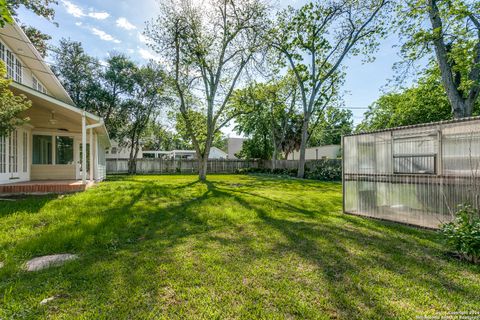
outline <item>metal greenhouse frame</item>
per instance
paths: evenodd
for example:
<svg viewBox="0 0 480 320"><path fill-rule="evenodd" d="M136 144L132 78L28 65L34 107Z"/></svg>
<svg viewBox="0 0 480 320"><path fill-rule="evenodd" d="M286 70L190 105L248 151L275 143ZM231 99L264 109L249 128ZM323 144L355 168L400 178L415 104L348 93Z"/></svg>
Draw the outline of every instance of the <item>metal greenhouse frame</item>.
<svg viewBox="0 0 480 320"><path fill-rule="evenodd" d="M462 119L397 128L345 136L342 141L343 163L343 211L347 213L389 220L431 228L437 228L443 223L451 220L453 214L459 205L468 204L478 209L480 197L480 117Z"/></svg>

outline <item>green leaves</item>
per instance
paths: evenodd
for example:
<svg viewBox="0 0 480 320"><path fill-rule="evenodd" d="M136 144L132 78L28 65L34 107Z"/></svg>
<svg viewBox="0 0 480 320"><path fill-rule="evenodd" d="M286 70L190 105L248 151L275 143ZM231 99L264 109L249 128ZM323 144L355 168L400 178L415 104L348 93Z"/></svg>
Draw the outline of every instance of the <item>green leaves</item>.
<svg viewBox="0 0 480 320"><path fill-rule="evenodd" d="M480 263L480 215L478 211L469 206L463 206L455 213L455 218L452 222L444 224L441 229L440 232L445 241L456 253L460 254L462 258L474 263Z"/></svg>
<svg viewBox="0 0 480 320"><path fill-rule="evenodd" d="M7 0L0 0L0 26L4 28L5 24L9 24L13 23L13 18L8 8L7 4Z"/></svg>
<svg viewBox="0 0 480 320"><path fill-rule="evenodd" d="M24 95L16 95L11 91L9 87L11 80L6 78L7 73L4 62L0 60L0 136L7 135L18 126L23 124L30 119L21 116L23 112L31 107L31 101L27 99Z"/></svg>

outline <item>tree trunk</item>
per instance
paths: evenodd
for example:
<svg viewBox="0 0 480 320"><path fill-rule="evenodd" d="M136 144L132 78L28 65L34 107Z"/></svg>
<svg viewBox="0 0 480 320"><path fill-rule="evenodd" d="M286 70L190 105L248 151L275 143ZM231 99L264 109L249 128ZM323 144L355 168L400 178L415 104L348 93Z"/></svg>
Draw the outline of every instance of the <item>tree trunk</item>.
<svg viewBox="0 0 480 320"><path fill-rule="evenodd" d="M438 35L433 41L436 58L440 71L443 85L452 108L452 112L455 119L472 116L473 105L470 106L460 92L456 85L452 71L452 66L449 61L447 48L442 35ZM433 30L439 30L439 33L443 32L443 24L437 4L437 0L429 0L429 17Z"/></svg>
<svg viewBox="0 0 480 320"><path fill-rule="evenodd" d="M199 180L204 182L205 181L206 181L207 174L208 158L208 157L203 156L201 159L200 157L198 161L199 167Z"/></svg>
<svg viewBox="0 0 480 320"><path fill-rule="evenodd" d="M274 147L272 158L272 171L276 169L277 152L277 149L278 148Z"/></svg>
<svg viewBox="0 0 480 320"><path fill-rule="evenodd" d="M308 138L308 130L309 118L310 117L306 116L303 122L302 128L302 132L300 149L300 153L298 169L297 177L300 178L304 178L305 172L305 166L306 146Z"/></svg>

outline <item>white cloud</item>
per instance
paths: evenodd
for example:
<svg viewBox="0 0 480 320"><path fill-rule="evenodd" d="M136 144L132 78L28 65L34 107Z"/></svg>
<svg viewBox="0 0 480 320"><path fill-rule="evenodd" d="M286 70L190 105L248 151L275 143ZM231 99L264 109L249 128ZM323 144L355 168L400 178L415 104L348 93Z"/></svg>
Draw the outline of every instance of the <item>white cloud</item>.
<svg viewBox="0 0 480 320"><path fill-rule="evenodd" d="M82 8L76 5L71 2L66 0L62 0L62 4L63 3L65 7L67 12L77 18L85 16L85 14Z"/></svg>
<svg viewBox="0 0 480 320"><path fill-rule="evenodd" d="M108 18L111 15L107 12L97 12L91 11L93 12L89 12L88 15L89 17L100 20L104 20Z"/></svg>
<svg viewBox="0 0 480 320"><path fill-rule="evenodd" d="M133 30L137 28L136 26L129 22L126 18L122 17L121 17L116 20L116 24L117 26L126 30Z"/></svg>
<svg viewBox="0 0 480 320"><path fill-rule="evenodd" d="M90 8L90 12L86 13L85 12L83 8L77 5L70 1L66 0L61 0L66 9L67 13L77 18L85 17L89 17L94 19L101 20L107 19L110 15L108 12L97 12Z"/></svg>
<svg viewBox="0 0 480 320"><path fill-rule="evenodd" d="M116 39L111 35L102 30L92 27L91 30L93 34L97 36L102 40L107 41L111 41L115 43L120 43L121 41L117 39Z"/></svg>
<svg viewBox="0 0 480 320"><path fill-rule="evenodd" d="M75 25L80 27L81 25L82 27L83 23L79 21L75 23Z"/></svg>
<svg viewBox="0 0 480 320"><path fill-rule="evenodd" d="M160 59L159 57L150 51L146 49L142 48L138 49L138 51L141 57L142 58L146 60L150 60L159 61Z"/></svg>
<svg viewBox="0 0 480 320"><path fill-rule="evenodd" d="M148 43L150 42L150 38L147 37L143 34L142 33L138 33L138 40L143 43Z"/></svg>

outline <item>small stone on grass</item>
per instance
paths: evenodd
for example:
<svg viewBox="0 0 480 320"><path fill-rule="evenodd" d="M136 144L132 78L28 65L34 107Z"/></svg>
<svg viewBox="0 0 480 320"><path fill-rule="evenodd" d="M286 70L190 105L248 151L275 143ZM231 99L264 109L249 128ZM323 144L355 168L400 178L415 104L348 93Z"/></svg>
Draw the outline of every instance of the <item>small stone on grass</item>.
<svg viewBox="0 0 480 320"><path fill-rule="evenodd" d="M40 305L44 305L51 301L55 300L58 297L54 296L52 297L46 298L41 301L40 304Z"/></svg>
<svg viewBox="0 0 480 320"><path fill-rule="evenodd" d="M49 255L35 258L28 261L25 266L26 271L30 271L29 272L42 270L54 266L58 266L62 265L67 261L78 259L78 255L72 254L58 254L54 255Z"/></svg>

